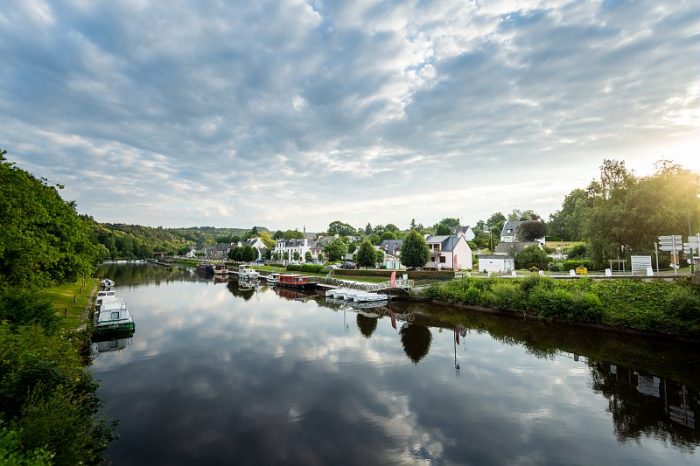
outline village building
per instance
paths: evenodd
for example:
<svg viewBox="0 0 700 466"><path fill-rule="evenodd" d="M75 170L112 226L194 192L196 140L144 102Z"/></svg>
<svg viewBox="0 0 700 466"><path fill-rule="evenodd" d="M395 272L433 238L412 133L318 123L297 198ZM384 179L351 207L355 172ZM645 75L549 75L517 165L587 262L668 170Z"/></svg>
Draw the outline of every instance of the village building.
<svg viewBox="0 0 700 466"><path fill-rule="evenodd" d="M481 272L501 274L510 272L515 269L514 258L505 254L477 254L479 264L477 269Z"/></svg>
<svg viewBox="0 0 700 466"><path fill-rule="evenodd" d="M428 236L426 240L429 250L429 259L424 268L440 270L471 270L473 257L472 252L464 236L448 235L440 235L438 236Z"/></svg>
<svg viewBox="0 0 700 466"><path fill-rule="evenodd" d="M295 253L298 253L300 261L305 261L305 257L306 253L311 251L308 243L308 239L304 238L305 239L283 239L277 240L273 251L273 255L280 253L279 254L281 258L284 258L286 252L288 254L289 260L294 260Z"/></svg>

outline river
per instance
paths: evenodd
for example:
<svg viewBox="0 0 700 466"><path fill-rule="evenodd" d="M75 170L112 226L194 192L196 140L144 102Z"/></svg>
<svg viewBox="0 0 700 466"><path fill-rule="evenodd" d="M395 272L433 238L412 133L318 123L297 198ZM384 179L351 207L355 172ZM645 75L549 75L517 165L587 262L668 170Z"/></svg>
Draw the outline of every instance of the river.
<svg viewBox="0 0 700 466"><path fill-rule="evenodd" d="M661 341L475 313L466 314L444 307L397 302L373 312L326 303L323 298L270 288L243 289L235 282L219 283L197 276L191 269L129 264L104 266L100 273L117 281L117 292L128 304L137 325L132 338L96 343L91 371L100 384L99 392L107 416L119 419L118 438L109 446L108 457L114 465L240 464L341 465L409 464L538 465L700 465L700 396L700 351L697 345Z"/></svg>

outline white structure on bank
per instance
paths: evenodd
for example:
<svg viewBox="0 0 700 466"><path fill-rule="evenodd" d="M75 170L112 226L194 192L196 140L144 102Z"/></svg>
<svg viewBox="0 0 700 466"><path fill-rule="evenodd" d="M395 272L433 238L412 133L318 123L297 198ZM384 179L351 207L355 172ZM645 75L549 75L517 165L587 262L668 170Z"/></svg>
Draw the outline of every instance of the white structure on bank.
<svg viewBox="0 0 700 466"><path fill-rule="evenodd" d="M480 272L495 273L501 274L502 273L507 273L515 270L514 258L504 254L477 254L479 264L478 268Z"/></svg>
<svg viewBox="0 0 700 466"><path fill-rule="evenodd" d="M426 240L429 250L429 260L424 267L440 270L472 270L472 251L463 235L458 236L450 235L441 235L439 236L428 236Z"/></svg>
<svg viewBox="0 0 700 466"><path fill-rule="evenodd" d="M299 261L305 261L306 252L310 252L310 248L308 244L308 238L302 239L289 239L287 240L283 239L277 240L273 251L273 255L279 253L281 258L283 258L286 252L289 256L289 260L294 260L294 252L299 253Z"/></svg>

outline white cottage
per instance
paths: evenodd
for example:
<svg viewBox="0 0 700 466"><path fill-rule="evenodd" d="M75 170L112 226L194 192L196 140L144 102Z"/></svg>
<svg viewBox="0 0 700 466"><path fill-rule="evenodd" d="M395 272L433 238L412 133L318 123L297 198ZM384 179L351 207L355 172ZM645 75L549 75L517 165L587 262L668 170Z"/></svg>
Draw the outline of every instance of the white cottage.
<svg viewBox="0 0 700 466"><path fill-rule="evenodd" d="M472 270L472 251L467 242L464 236L446 235L440 235L438 236L428 236L426 240L429 250L429 259L425 266L427 268L433 268L439 270Z"/></svg>

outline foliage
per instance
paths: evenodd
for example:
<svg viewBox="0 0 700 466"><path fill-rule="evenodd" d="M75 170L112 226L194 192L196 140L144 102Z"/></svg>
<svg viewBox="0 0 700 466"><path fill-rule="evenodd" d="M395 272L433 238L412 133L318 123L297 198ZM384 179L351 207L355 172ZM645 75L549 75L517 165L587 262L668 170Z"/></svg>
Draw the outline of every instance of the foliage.
<svg viewBox="0 0 700 466"><path fill-rule="evenodd" d="M588 249L586 243L581 243L575 245L568 249L565 252L568 259L582 259L587 258L588 253Z"/></svg>
<svg viewBox="0 0 700 466"><path fill-rule="evenodd" d="M449 225L442 223L440 223L436 225L435 230L435 234L438 235L448 235L452 234L452 230Z"/></svg>
<svg viewBox="0 0 700 466"><path fill-rule="evenodd" d="M48 300L39 298L35 293L27 290L9 288L9 289L0 290L0 322L6 322L12 326L37 324L50 333L56 330L58 324L54 309Z"/></svg>
<svg viewBox="0 0 700 466"><path fill-rule="evenodd" d="M112 427L106 424L98 415L100 404L95 394L97 386L82 366L82 362L72 342L57 334L49 335L38 325L14 327L2 322L0 329L0 418L9 421L18 426L22 445L28 450L43 448L55 455L55 464L73 465L98 463L105 448L112 437Z"/></svg>
<svg viewBox="0 0 700 466"><path fill-rule="evenodd" d="M380 237L381 240L395 240L396 238L396 234L392 231L384 231Z"/></svg>
<svg viewBox="0 0 700 466"><path fill-rule="evenodd" d="M568 271L574 269L581 266L591 270L593 266L591 261L587 259L571 259L561 262L561 270Z"/></svg>
<svg viewBox="0 0 700 466"><path fill-rule="evenodd" d="M313 257L311 252L309 251L308 250L305 254L304 259L306 262L311 262L313 261Z"/></svg>
<svg viewBox="0 0 700 466"><path fill-rule="evenodd" d="M304 238L304 234L296 229L294 230L286 230L283 235L283 239L289 240L292 239L302 239Z"/></svg>
<svg viewBox="0 0 700 466"><path fill-rule="evenodd" d="M374 247L369 240L365 239L361 243L357 253L357 265L361 267L373 267L376 263L376 256Z"/></svg>
<svg viewBox="0 0 700 466"><path fill-rule="evenodd" d="M269 231L263 231L259 236L260 240L265 244L265 247L269 250L273 250L276 245L276 241L275 241Z"/></svg>
<svg viewBox="0 0 700 466"><path fill-rule="evenodd" d="M0 466L52 466L52 459L54 455L44 448L26 449L22 444L22 431L4 427L0 427Z"/></svg>
<svg viewBox="0 0 700 466"><path fill-rule="evenodd" d="M599 322L610 326L687 336L700 339L700 286L681 281L671 282L661 281L614 280L595 281L585 278L572 281L533 276L523 279L488 279L468 278L430 286L425 292L426 297L443 301L490 307L506 311L527 312L542 318L576 322Z"/></svg>
<svg viewBox="0 0 700 466"><path fill-rule="evenodd" d="M375 262L376 264L380 264L384 262L385 255L384 251L383 251L379 249L375 249L374 251L375 257Z"/></svg>
<svg viewBox="0 0 700 466"><path fill-rule="evenodd" d="M408 267L422 267L427 263L429 256L429 252L427 244L424 238L419 233L414 230L411 230L404 241L401 251L401 262Z"/></svg>
<svg viewBox="0 0 700 466"><path fill-rule="evenodd" d="M575 189L565 196L562 206L560 210L550 215L548 226L549 235L557 238L563 241L568 241L579 240L583 238L584 224L586 211L590 204L587 192L583 189Z"/></svg>
<svg viewBox="0 0 700 466"><path fill-rule="evenodd" d="M5 159L6 151L0 150L0 288L8 285L35 286L55 282L73 281L92 272L99 251L91 239L91 220L77 215L75 203L64 201L59 195L56 186L52 186L44 179L38 179Z"/></svg>
<svg viewBox="0 0 700 466"><path fill-rule="evenodd" d="M255 261L258 257L258 253L256 249L251 246L247 244L243 246L238 246L231 249L228 254L229 259L240 262L250 262Z"/></svg>
<svg viewBox="0 0 700 466"><path fill-rule="evenodd" d="M342 260L347 253L347 247L345 243L340 238L336 238L331 242L324 247L324 251L328 256L329 261L337 261Z"/></svg>
<svg viewBox="0 0 700 466"><path fill-rule="evenodd" d="M546 236L547 231L547 227L546 223L539 221L526 221L518 226L518 238L522 241L530 242L535 241Z"/></svg>
<svg viewBox="0 0 700 466"><path fill-rule="evenodd" d="M355 235L357 232L355 228L351 225L337 220L330 223L328 227L328 235L334 236L332 235L346 236Z"/></svg>
<svg viewBox="0 0 700 466"><path fill-rule="evenodd" d="M432 335L428 327L421 325L409 325L406 327L402 327L400 331L401 339L405 354L416 364L424 357L428 354L432 339Z"/></svg>
<svg viewBox="0 0 700 466"><path fill-rule="evenodd" d="M189 250L190 246L185 238L174 232L160 227L156 228L138 225L99 223L92 223L92 236L93 240L104 247L104 259L115 258L152 258L155 251L163 252L167 255L173 255L179 252ZM221 235L220 239L225 240L219 242L230 242L231 235Z"/></svg>
<svg viewBox="0 0 700 466"><path fill-rule="evenodd" d="M532 210L528 210L522 211L518 209L514 209L508 216L508 221L519 221L536 222L541 220L540 216Z"/></svg>
<svg viewBox="0 0 700 466"><path fill-rule="evenodd" d="M532 245L525 248L515 256L516 267L522 269L529 269L533 267L542 270L546 269L549 259L546 254L538 245Z"/></svg>

